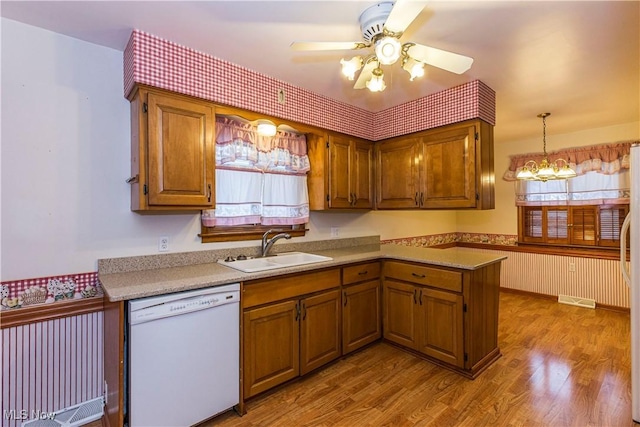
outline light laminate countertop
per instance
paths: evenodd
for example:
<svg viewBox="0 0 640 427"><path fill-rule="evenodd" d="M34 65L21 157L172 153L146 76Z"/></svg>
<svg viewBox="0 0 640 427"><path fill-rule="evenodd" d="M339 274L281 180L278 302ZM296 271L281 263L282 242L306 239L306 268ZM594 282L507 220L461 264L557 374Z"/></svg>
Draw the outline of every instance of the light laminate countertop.
<svg viewBox="0 0 640 427"><path fill-rule="evenodd" d="M446 249L420 248L395 245L370 244L336 249L305 251L329 257L333 260L254 273L244 273L216 262L212 262L180 266L164 267L135 271L108 273L101 273L99 268L99 278L108 300L114 302L189 290L294 273L299 273L362 262L385 259L406 261L467 270L474 270L506 259L506 257L487 253L475 252L454 247Z"/></svg>

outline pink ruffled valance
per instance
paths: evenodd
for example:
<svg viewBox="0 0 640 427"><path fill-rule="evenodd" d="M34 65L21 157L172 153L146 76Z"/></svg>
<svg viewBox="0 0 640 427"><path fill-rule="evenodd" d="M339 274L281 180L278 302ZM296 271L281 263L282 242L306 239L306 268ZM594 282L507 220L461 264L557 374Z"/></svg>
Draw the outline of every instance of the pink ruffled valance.
<svg viewBox="0 0 640 427"><path fill-rule="evenodd" d="M548 152L548 160L552 162L558 159L562 159L566 160L579 176L592 171L604 174L614 174L623 169L629 169L629 155L631 145L640 141L636 140L634 141L624 141L614 143L571 148L550 152ZM519 154L510 156L510 163L508 168L502 178L507 181L516 181L516 176L527 161L534 160L539 164L544 157L544 153L531 153L527 154Z"/></svg>
<svg viewBox="0 0 640 427"><path fill-rule="evenodd" d="M228 117L216 117L216 167L250 170L267 171L278 173L305 174L311 169L307 153L306 135L289 132L278 131L275 136L269 137L258 134L255 126L251 123Z"/></svg>

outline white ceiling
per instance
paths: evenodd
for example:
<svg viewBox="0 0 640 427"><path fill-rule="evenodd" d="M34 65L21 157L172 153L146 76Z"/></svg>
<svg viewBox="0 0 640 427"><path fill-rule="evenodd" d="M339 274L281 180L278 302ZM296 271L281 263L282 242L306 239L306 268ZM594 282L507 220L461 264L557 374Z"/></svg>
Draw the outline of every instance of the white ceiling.
<svg viewBox="0 0 640 427"><path fill-rule="evenodd" d="M548 111L553 114L547 121L547 135L638 121L640 113L640 1L431 1L401 38L402 42L411 41L474 57L472 68L461 76L428 66L426 78L411 82L398 64L384 67L387 89L380 94L354 88L340 74L339 59L354 56L350 51L296 52L289 48L291 41L361 41L358 16L376 1L4 1L0 1L0 13L4 17L123 51L132 29L138 29L335 99L373 111L377 111L479 78L497 92L497 111L496 140L505 141L541 136L542 126L537 114Z"/></svg>

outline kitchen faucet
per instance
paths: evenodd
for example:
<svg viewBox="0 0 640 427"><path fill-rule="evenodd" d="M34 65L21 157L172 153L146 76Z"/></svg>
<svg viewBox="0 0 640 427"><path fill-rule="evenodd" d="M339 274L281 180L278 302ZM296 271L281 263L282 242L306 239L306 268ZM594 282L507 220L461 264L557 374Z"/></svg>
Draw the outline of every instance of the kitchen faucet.
<svg viewBox="0 0 640 427"><path fill-rule="evenodd" d="M282 231L275 229L270 229L264 233L262 237L261 257L265 257L268 256L268 253L275 242L281 238L290 239L291 235L287 233L280 233L274 236L270 239L267 239L270 233Z"/></svg>

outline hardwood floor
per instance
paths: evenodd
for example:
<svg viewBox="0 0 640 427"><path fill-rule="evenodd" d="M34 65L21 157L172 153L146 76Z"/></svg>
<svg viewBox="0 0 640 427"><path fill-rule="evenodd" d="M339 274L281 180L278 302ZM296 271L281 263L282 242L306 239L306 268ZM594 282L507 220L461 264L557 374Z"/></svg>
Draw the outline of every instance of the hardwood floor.
<svg viewBox="0 0 640 427"><path fill-rule="evenodd" d="M328 366L306 377L250 401L244 417L228 412L205 424L206 427L233 426L489 426L632 426L630 403L630 385L629 314L575 307L544 299L507 293L501 293L499 343L503 356L476 379L469 380L384 343L376 344Z"/></svg>

